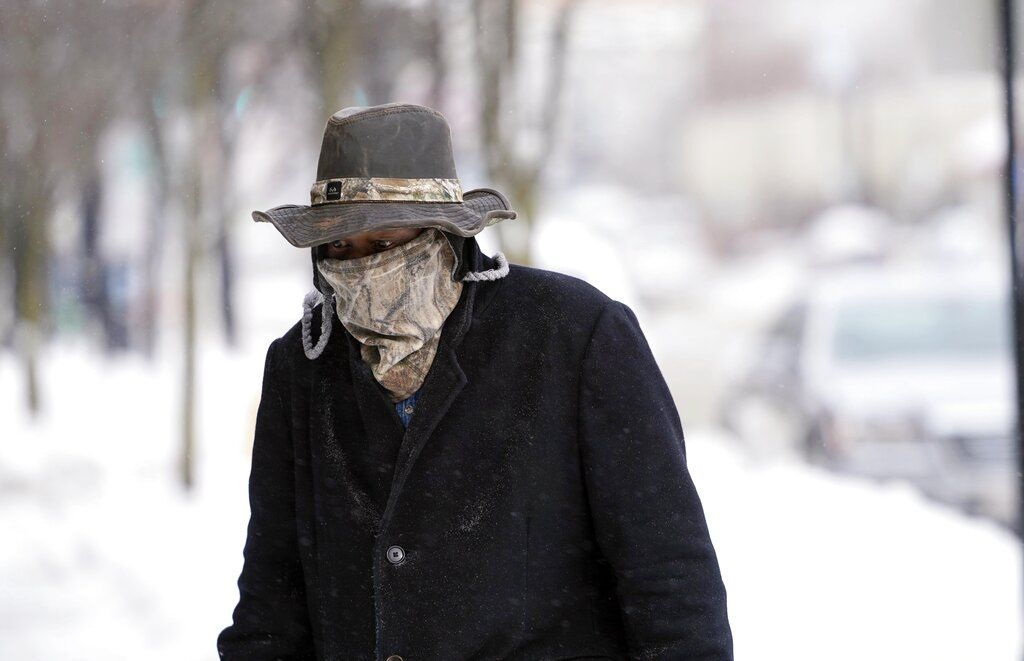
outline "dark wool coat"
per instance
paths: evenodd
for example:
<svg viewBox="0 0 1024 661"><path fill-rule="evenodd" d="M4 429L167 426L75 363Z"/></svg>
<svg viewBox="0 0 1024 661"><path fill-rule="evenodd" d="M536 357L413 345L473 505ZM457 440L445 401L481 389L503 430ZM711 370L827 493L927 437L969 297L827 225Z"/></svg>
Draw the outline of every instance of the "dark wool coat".
<svg viewBox="0 0 1024 661"><path fill-rule="evenodd" d="M701 504L687 468L683 431L674 401L632 310L577 277L511 263L507 276L494 281L466 282L460 300L443 325L440 344L407 431L360 356L355 339L337 322L323 353L313 361L304 356L299 323L269 345L256 424L249 488L251 511L233 623L217 637L219 656L230 661L293 659L409 661L616 659L732 660L732 643L724 586ZM496 267L470 237L462 245L462 272ZM311 328L321 328L317 305Z"/></svg>

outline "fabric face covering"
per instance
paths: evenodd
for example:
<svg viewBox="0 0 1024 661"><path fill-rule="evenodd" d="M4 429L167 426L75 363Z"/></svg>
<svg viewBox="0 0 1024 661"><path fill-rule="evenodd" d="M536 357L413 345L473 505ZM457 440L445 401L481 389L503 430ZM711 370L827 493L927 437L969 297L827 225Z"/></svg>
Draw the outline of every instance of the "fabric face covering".
<svg viewBox="0 0 1024 661"><path fill-rule="evenodd" d="M391 249L354 259L320 258L316 267L335 292L335 308L338 319L360 343L361 356L379 383L387 389L394 403L411 396L421 386L436 353L443 323L458 302L463 286L463 282L454 280L456 261L453 249L439 229L427 228L415 238Z"/></svg>

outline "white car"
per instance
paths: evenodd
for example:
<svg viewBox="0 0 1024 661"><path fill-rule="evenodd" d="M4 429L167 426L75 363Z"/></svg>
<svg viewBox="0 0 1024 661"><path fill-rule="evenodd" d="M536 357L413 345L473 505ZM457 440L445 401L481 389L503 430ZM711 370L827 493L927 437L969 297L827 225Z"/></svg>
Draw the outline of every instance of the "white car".
<svg viewBox="0 0 1024 661"><path fill-rule="evenodd" d="M976 267L967 270L930 265L876 266L849 267L818 278L778 322L764 342L763 358L729 399L726 417L736 427L738 412L753 400L774 406L792 443L811 460L840 470L874 477L908 479L928 495L1015 526L1017 495L1014 431L1016 422L1008 278L1000 272ZM749 438L757 432L741 431Z"/></svg>

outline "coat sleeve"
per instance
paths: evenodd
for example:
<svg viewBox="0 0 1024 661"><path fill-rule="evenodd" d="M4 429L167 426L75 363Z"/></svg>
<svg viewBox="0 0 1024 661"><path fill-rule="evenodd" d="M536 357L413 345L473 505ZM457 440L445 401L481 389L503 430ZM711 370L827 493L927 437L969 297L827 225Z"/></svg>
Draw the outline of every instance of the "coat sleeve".
<svg viewBox="0 0 1024 661"><path fill-rule="evenodd" d="M281 386L277 355L281 339L271 342L265 360L261 397L257 413L248 487L250 514L243 554L243 566L237 582L240 598L233 611L233 623L221 631L217 639L218 656L229 661L294 660L315 658L302 569L298 553L294 500L294 459L289 419L280 392Z"/></svg>
<svg viewBox="0 0 1024 661"><path fill-rule="evenodd" d="M632 659L732 661L732 636L726 608L726 593L699 496L688 472L682 425L671 394L632 309L617 300L608 301L600 314L583 358L580 385L580 447L585 482L597 543L616 574L617 593Z"/></svg>

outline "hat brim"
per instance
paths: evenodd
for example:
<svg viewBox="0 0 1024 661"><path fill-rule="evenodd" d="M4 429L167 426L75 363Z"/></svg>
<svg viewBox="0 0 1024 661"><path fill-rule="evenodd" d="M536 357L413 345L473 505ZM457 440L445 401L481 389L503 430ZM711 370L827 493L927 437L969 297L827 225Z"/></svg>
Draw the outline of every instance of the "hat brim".
<svg viewBox="0 0 1024 661"><path fill-rule="evenodd" d="M252 217L255 221L272 223L292 246L304 248L326 243L365 231L414 227L436 227L464 237L474 236L488 226L507 219L515 219L516 215L504 195L493 189L479 188L464 192L462 203L450 202L365 201L330 203L313 206L301 205L281 205L265 211L252 211Z"/></svg>

